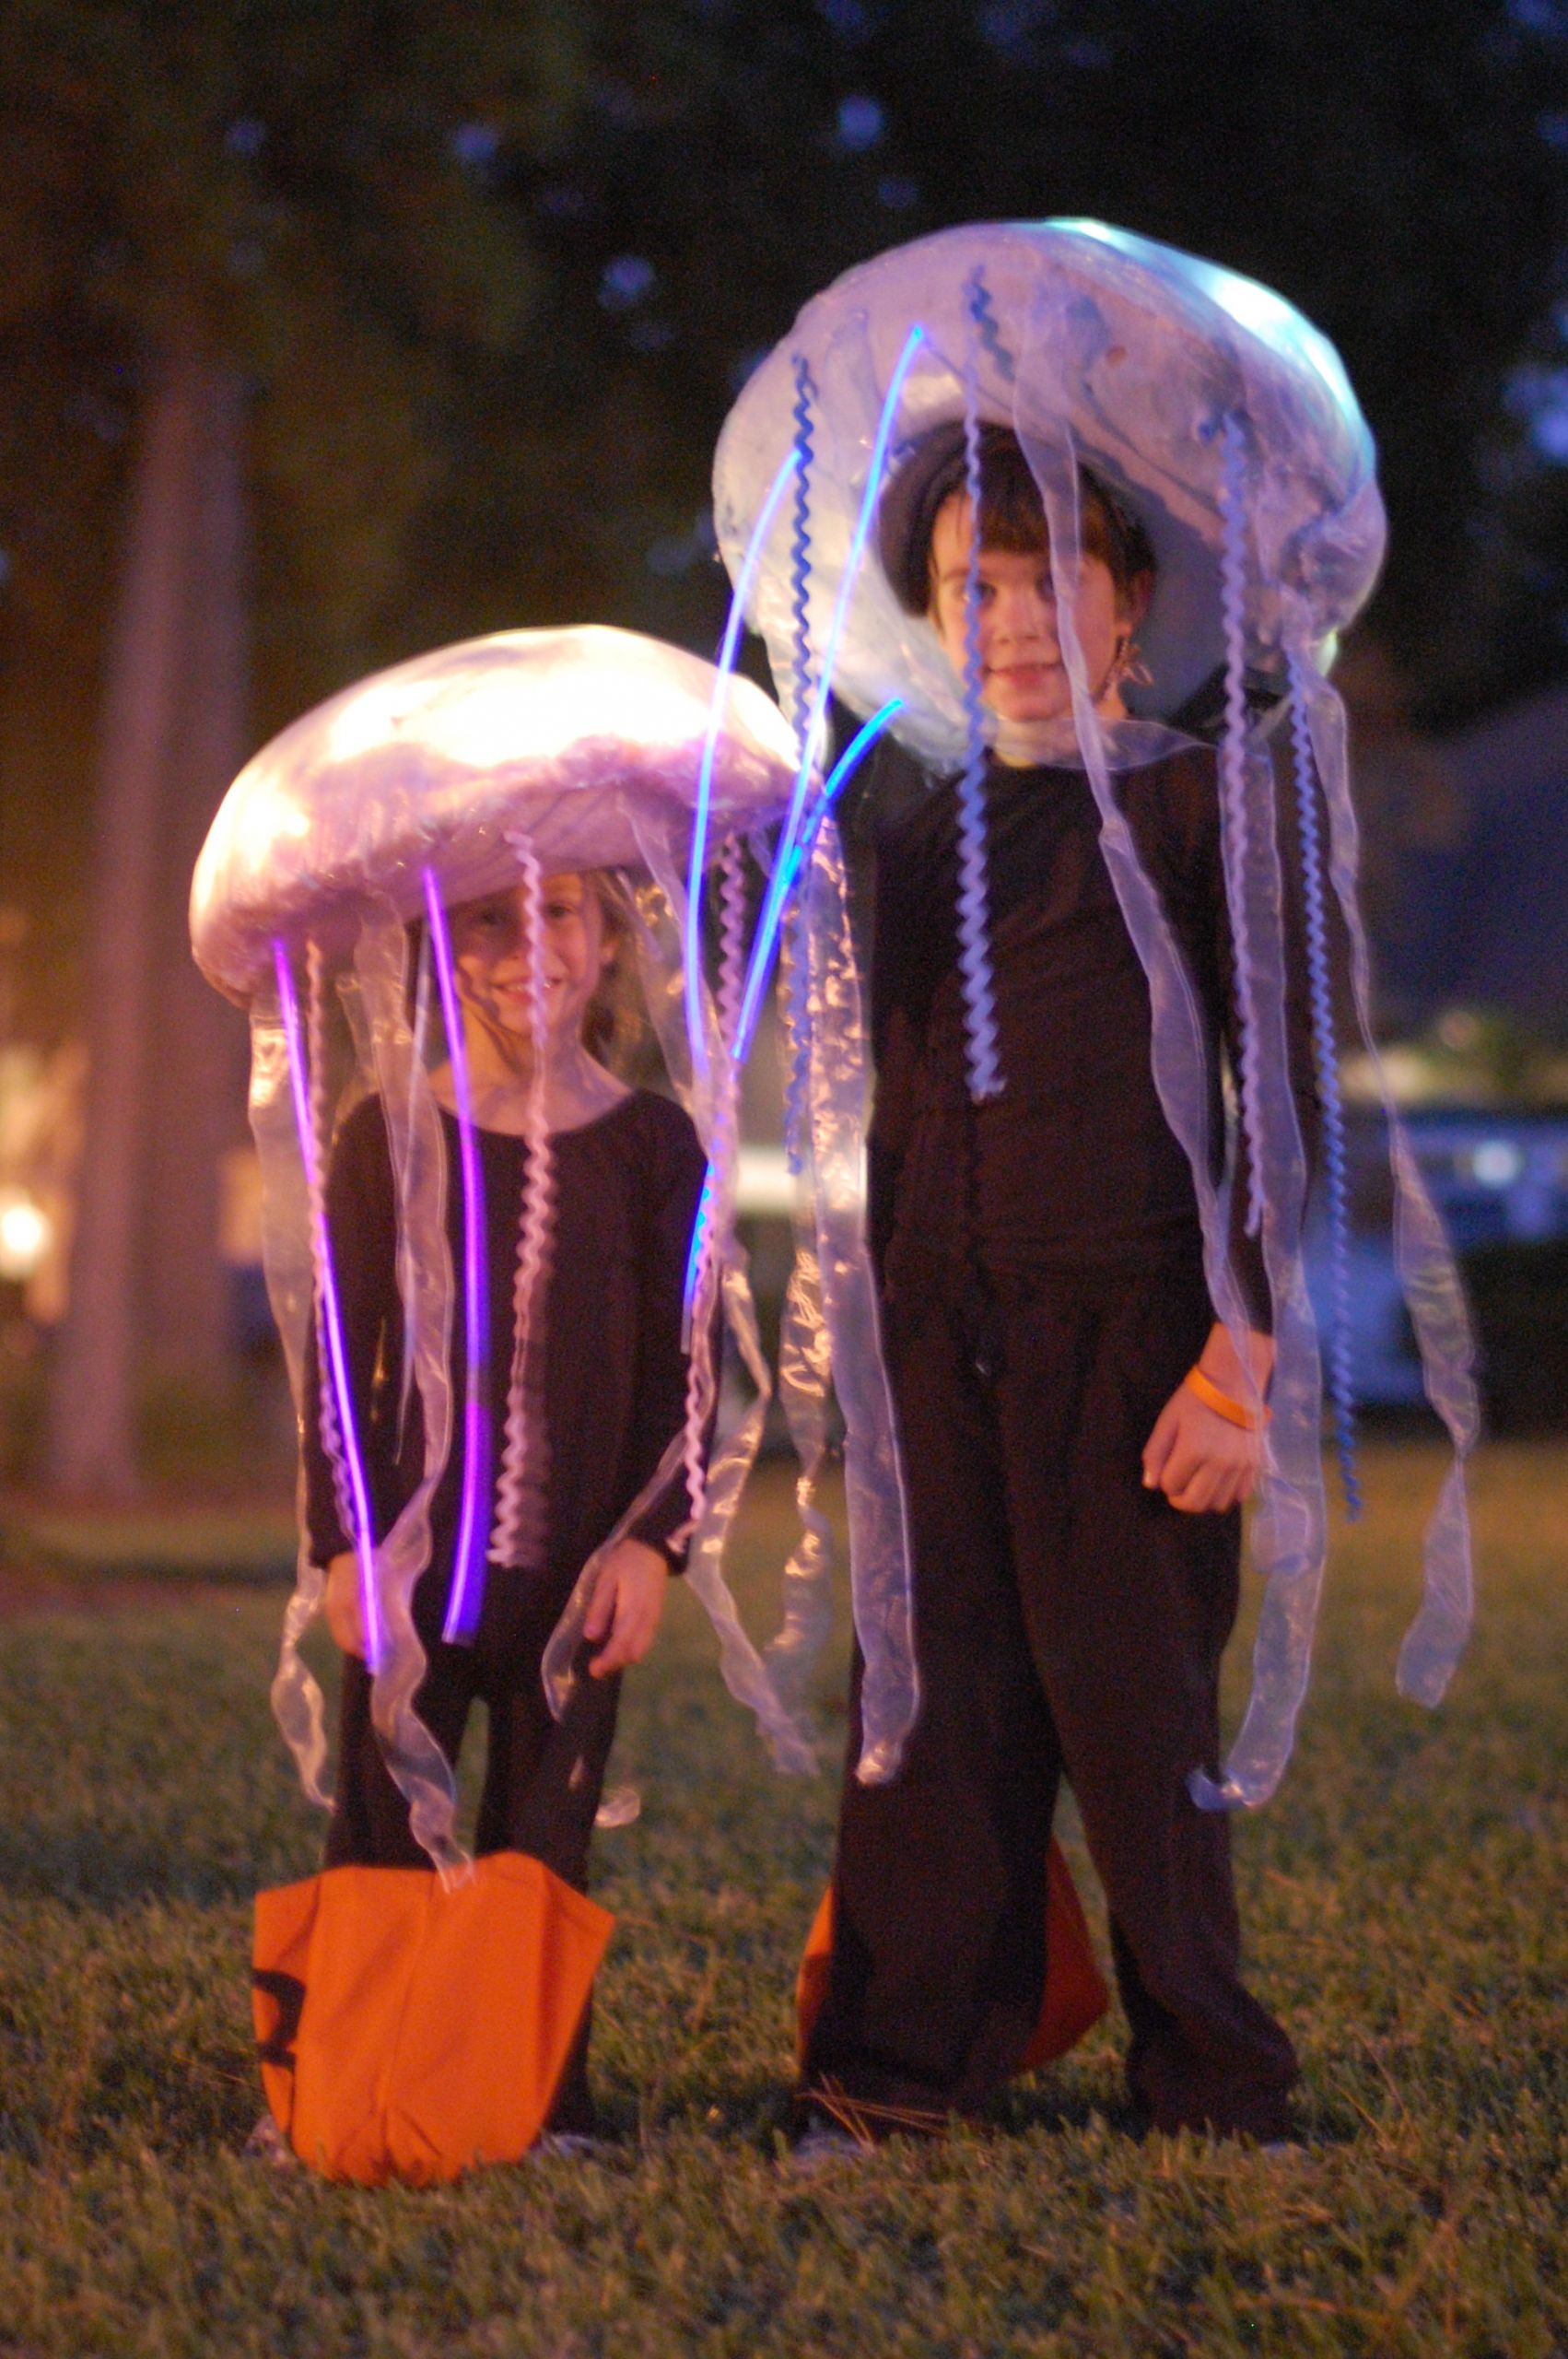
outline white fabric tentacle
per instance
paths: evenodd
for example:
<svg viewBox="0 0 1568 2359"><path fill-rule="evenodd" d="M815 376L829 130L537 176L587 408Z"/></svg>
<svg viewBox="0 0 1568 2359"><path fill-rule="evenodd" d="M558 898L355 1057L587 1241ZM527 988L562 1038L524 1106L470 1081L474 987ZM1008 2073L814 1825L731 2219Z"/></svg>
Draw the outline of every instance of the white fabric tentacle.
<svg viewBox="0 0 1568 2359"><path fill-rule="evenodd" d="M276 1001L258 998L252 1007L249 1113L269 1216L263 1230L263 1256L268 1292L296 1402L303 1401L305 1355L312 1323L319 1320L317 1279L302 1144L298 1135L287 1071L287 1048ZM295 1586L286 1610L271 1693L271 1705L307 1798L320 1807L331 1806L325 1781L327 1760L324 1703L321 1688L300 1651L302 1640L322 1609L325 1572L313 1559L306 1512L306 1479L302 1462L297 1482L298 1543Z"/></svg>
<svg viewBox="0 0 1568 2359"><path fill-rule="evenodd" d="M532 985L532 1062L525 1121L527 1156L513 1296L514 1344L489 1559L493 1564L529 1562L542 1543L548 1471L548 1442L541 1409L544 1318L555 1226L555 1171L544 1091L547 1032L543 879L537 853L529 839L515 834L511 839L520 865Z"/></svg>
<svg viewBox="0 0 1568 2359"><path fill-rule="evenodd" d="M306 948L307 989L306 1036L308 1064L308 1099L312 1137L303 1161L313 1235L320 1235L323 1215L322 1194L331 1153L331 1120L327 1086L327 1030L323 957L320 942L312 938ZM353 1529L353 1512L341 1429L333 1387L321 1370L317 1389L320 1441L331 1473L336 1513L342 1531ZM314 1301L317 1336L323 1332L323 1290L325 1274L318 1260L315 1271Z"/></svg>

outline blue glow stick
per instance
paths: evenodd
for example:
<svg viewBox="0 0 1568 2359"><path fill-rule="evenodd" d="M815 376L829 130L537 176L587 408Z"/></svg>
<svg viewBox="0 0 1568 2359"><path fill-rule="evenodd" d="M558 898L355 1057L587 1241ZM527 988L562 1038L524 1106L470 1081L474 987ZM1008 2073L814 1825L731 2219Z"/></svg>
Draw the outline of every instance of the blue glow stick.
<svg viewBox="0 0 1568 2359"><path fill-rule="evenodd" d="M862 725L835 766L791 859L791 884L832 805L877 738L903 707L903 698L894 698ZM685 1283L683 1347L689 1349L693 1308L699 1278L710 1208L712 1173L710 1166L705 1179L695 1220ZM743 1062L751 1042L739 1036L731 1050L737 1062Z"/></svg>
<svg viewBox="0 0 1568 2359"><path fill-rule="evenodd" d="M684 1287L682 1348L689 1354L691 1348L695 1298L699 1284L710 1216L713 1176L713 1168L710 1162L707 1167L694 1222Z"/></svg>
<svg viewBox="0 0 1568 2359"><path fill-rule="evenodd" d="M798 838L811 776L813 755L828 697L848 607L875 510L894 421L905 381L925 332L917 324L910 331L890 381L872 452L867 483L832 617L823 664L813 692L810 714L802 734L801 764L765 899L737 1027L737 1040L750 1039L757 1018L758 1006L790 875L790 855Z"/></svg>
<svg viewBox="0 0 1568 2359"><path fill-rule="evenodd" d="M791 865L789 885L791 888L822 826L837 798L874 743L905 706L903 698L891 698L862 725L837 762L790 856Z"/></svg>
<svg viewBox="0 0 1568 2359"><path fill-rule="evenodd" d="M295 985L285 942L275 937L273 950L295 1114L315 1230L329 1374L336 1406L354 1521L353 1544L358 1567L365 1661L373 1676L380 1671L382 1659L382 1634L375 1577L373 1532L365 1468L357 1442L335 1280L333 1272L323 1183L310 1109Z"/></svg>
<svg viewBox="0 0 1568 2359"><path fill-rule="evenodd" d="M751 535L731 604L720 648L697 780L688 873L684 977L687 1027L695 1074L700 1086L708 1081L708 1059L701 995L700 915L709 824L712 778L729 678L732 671L753 581L772 521L797 463L793 449L780 467Z"/></svg>
<svg viewBox="0 0 1568 2359"><path fill-rule="evenodd" d="M837 797L875 741L903 708L904 699L894 697L860 728L836 764L798 841L784 860L776 861L774 876L784 879L770 921L766 907L754 948L746 1000L743 1005L731 1052L737 1063L745 1062L781 925L783 906L796 881L817 832ZM750 988L753 973L761 973L755 992Z"/></svg>
<svg viewBox="0 0 1568 2359"><path fill-rule="evenodd" d="M490 1466L489 1435L485 1412L488 1359L487 1305L484 1255L486 1208L475 1136L465 1037L455 981L449 928L435 871L427 866L422 873L429 931L452 1076L463 1194L465 1380L463 1415L463 1473L452 1582L442 1634L447 1643L472 1644L477 1629L486 1583L485 1551L480 1510L488 1505Z"/></svg>

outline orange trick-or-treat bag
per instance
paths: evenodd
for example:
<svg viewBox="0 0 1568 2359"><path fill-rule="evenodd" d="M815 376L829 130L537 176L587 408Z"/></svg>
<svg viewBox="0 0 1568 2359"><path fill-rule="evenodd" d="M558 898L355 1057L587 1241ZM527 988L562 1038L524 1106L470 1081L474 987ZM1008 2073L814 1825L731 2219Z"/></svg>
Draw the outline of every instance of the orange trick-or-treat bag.
<svg viewBox="0 0 1568 2359"><path fill-rule="evenodd" d="M1048 1848L1046 1901L1046 1981L1039 2017L1018 2070L1034 2070L1062 2055L1073 2047L1106 2012L1109 1995L1094 1952L1082 1904L1064 1855L1053 1837ZM797 2063L803 2070L808 2038L826 1992L833 1948L833 1891L830 1884L816 1912L800 1967L796 1986Z"/></svg>
<svg viewBox="0 0 1568 2359"><path fill-rule="evenodd" d="M449 1888L435 1872L411 1868L339 1867L256 1896L252 2007L266 2101L297 2155L329 2177L376 2185L392 2177L419 2185L451 2179L476 2163L515 2161L530 2148L545 2121L614 1920L528 1855L506 1851L485 1857Z"/></svg>

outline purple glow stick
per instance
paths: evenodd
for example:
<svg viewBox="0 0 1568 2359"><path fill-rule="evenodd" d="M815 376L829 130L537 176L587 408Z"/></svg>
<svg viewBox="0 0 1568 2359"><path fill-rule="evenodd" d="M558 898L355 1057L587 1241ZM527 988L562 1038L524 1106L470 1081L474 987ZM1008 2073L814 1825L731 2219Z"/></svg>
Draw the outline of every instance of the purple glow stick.
<svg viewBox="0 0 1568 2359"><path fill-rule="evenodd" d="M487 1302L484 1260L485 1201L475 1138L466 1048L445 912L434 870L426 867L422 874L431 943L452 1075L463 1191L465 1381L463 1418L463 1475L452 1582L442 1634L447 1643L472 1644L477 1630L486 1581L485 1536L481 1527L482 1503L487 1516L490 1449L485 1399L488 1360Z"/></svg>
<svg viewBox="0 0 1568 2359"><path fill-rule="evenodd" d="M288 1063L290 1086L305 1174L326 1335L326 1347L353 1508L355 1555L357 1559L366 1666L374 1677L382 1666L382 1631L375 1577L374 1546L367 1479L357 1436L335 1279L333 1272L324 1191L310 1102L295 985L285 942L275 937L274 958Z"/></svg>

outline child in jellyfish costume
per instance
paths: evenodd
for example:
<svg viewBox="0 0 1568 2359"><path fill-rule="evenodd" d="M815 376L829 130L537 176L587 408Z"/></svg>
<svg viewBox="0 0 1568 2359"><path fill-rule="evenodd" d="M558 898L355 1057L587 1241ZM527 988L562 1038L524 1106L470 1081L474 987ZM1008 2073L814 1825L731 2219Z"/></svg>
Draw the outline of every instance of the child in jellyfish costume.
<svg viewBox="0 0 1568 2359"><path fill-rule="evenodd" d="M711 1544L705 1461L714 1406L716 1272L685 1323L693 1228L709 1163L690 1112L613 1071L618 1039L646 997L677 1083L688 1081L675 927L697 773L723 828L772 816L793 768L790 733L762 693L673 650L616 631L508 633L429 655L354 688L287 731L240 775L216 822L194 881L192 933L205 971L251 1007L254 1051L252 1109L266 1189L268 1274L301 1411L303 1545L274 1699L309 1792L324 1801L322 1701L298 1648L321 1606L345 1657L326 1871L438 1869L456 1887L468 1869L454 1830L454 1768L473 1703L486 1702L490 1735L474 1848L539 1863L568 1895L582 1893L624 1670L645 1651L699 1518L697 1582L722 1627L727 1670L787 1758L800 1745L733 1614ZM586 2004L549 2090L545 2127L555 2138L591 2134ZM341 2176L383 2176L389 2159L360 2140L332 2150ZM310 1992L295 2029L310 2046ZM295 2110L294 2148L313 2157Z"/></svg>
<svg viewBox="0 0 1568 2359"><path fill-rule="evenodd" d="M808 745L833 695L914 758L871 765L860 816L876 867L867 1027L838 830L821 820L795 864L793 1138L807 1169L825 1139L842 1173L876 1075L863 1234L839 1206L840 1293L872 1304L881 1379L852 1386L846 1443L876 1502L852 1536L857 1640L827 1986L802 2061L812 2141L864 2140L982 2107L1024 2059L1047 1966L1041 1894L1058 1783L1071 1784L1107 1899L1135 2115L1153 2126L1276 2140L1291 2134L1292 2044L1243 1983L1225 1809L1274 1790L1305 1691L1325 1550L1320 1360L1301 1258L1311 1166L1321 1164L1337 1256L1328 1388L1348 1496L1354 1503L1333 949L1347 945L1355 1009L1373 1050L1341 709L1327 676L1334 640L1369 593L1384 543L1370 440L1333 348L1275 295L1232 274L1098 224L1069 222L955 229L860 266L812 303L738 400L715 461L719 539ZM1461 1465L1476 1429L1465 1314L1446 1245L1390 1106L1400 1265L1431 1394L1457 1450L1428 1534L1426 1598L1399 1658L1403 1690L1435 1703L1464 1643L1471 1598ZM1267 1581L1248 1713L1223 1767L1217 1679L1238 1605L1242 1500L1256 1491L1252 1550Z"/></svg>

